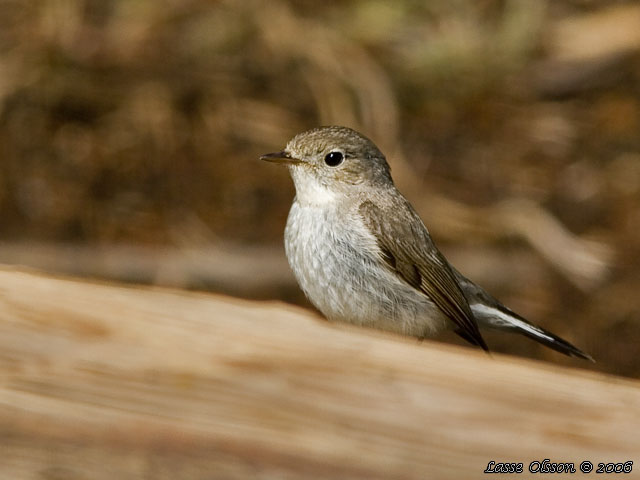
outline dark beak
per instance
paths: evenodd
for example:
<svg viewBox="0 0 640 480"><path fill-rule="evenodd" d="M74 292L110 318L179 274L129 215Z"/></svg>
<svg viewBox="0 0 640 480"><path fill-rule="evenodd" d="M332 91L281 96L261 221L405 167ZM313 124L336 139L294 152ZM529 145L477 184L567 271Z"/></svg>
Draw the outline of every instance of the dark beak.
<svg viewBox="0 0 640 480"><path fill-rule="evenodd" d="M293 164L300 163L300 160L292 157L289 152L285 151L280 151L282 152L269 153L261 156L260 159L266 161L277 163L286 164Z"/></svg>

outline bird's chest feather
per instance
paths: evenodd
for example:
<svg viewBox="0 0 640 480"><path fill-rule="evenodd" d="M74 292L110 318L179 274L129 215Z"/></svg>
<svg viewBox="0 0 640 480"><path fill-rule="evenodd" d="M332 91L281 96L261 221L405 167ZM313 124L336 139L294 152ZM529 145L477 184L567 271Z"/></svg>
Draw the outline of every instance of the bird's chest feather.
<svg viewBox="0 0 640 480"><path fill-rule="evenodd" d="M329 319L358 324L369 324L391 330L402 328L398 321L407 313L416 314L413 304L409 309L398 304L398 298L407 287L396 280L395 276L387 270L382 261L375 237L371 234L357 214L327 206L304 206L295 201L290 212L285 233L285 248L290 265L302 289L313 304Z"/></svg>
<svg viewBox="0 0 640 480"><path fill-rule="evenodd" d="M336 209L329 205L315 206L303 206L294 201L290 212L285 233L285 248L290 265L304 292L315 305L329 318L344 316L357 299L353 298L362 295L363 288L371 276L371 265L375 260L377 246L373 237L365 228L360 219L343 210Z"/></svg>
<svg viewBox="0 0 640 480"><path fill-rule="evenodd" d="M370 242L370 248L377 248L372 240L368 240L363 224L346 213L330 207L302 206L295 201L290 212L285 233L285 248L291 266L304 291L319 308L324 297L332 297L337 301L350 295L354 287L351 278L360 277L368 256L358 245L363 247Z"/></svg>

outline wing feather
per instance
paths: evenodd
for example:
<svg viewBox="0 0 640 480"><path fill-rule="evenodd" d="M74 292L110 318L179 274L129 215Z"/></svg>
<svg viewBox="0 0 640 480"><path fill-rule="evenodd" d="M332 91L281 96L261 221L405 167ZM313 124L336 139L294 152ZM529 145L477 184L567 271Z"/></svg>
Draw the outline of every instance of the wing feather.
<svg viewBox="0 0 640 480"><path fill-rule="evenodd" d="M400 197L395 205L384 209L369 200L363 202L358 209L366 226L376 238L383 257L390 269L410 285L429 297L456 325L457 331L462 337L486 350L487 346L479 331L475 318L450 266L431 239L426 228L416 212L404 198ZM403 221L398 219L408 219Z"/></svg>

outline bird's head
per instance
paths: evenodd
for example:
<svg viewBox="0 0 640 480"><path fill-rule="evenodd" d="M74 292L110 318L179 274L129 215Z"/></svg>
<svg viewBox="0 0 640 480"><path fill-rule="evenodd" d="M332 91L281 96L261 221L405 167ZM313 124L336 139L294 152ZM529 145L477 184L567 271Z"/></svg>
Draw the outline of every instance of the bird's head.
<svg viewBox="0 0 640 480"><path fill-rule="evenodd" d="M389 166L384 156L372 141L349 127L328 126L315 128L297 135L290 140L283 151L264 155L260 159L287 165L295 184L298 199L315 202L340 195L350 196L359 194L363 188L382 188L392 183Z"/></svg>

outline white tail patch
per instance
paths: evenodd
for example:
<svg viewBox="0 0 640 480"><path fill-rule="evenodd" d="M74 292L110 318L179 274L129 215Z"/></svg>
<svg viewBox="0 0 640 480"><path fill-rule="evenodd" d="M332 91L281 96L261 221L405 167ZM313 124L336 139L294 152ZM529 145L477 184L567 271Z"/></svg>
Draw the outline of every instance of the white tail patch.
<svg viewBox="0 0 640 480"><path fill-rule="evenodd" d="M534 336L546 339L553 342L555 339L546 334L538 328L511 315L496 308L482 304L476 303L470 305L472 311L479 321L488 327L499 328L516 328L528 332Z"/></svg>

